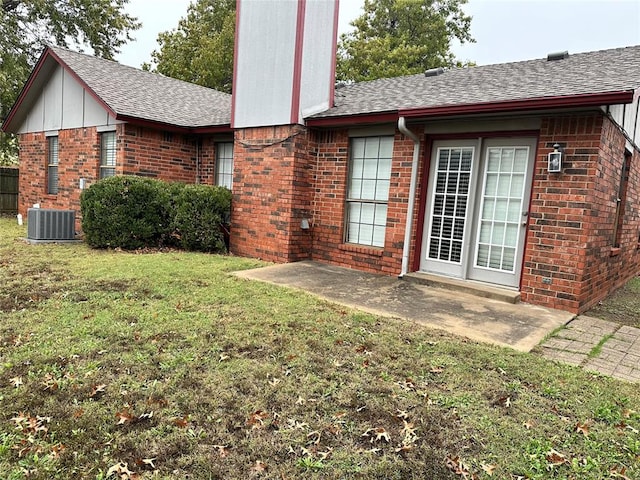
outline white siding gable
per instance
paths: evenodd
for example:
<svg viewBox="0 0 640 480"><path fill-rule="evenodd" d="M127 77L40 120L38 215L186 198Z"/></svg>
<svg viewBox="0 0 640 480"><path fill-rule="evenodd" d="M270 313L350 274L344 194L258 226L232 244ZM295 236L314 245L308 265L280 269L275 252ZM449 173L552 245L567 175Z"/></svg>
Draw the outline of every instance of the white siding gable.
<svg viewBox="0 0 640 480"><path fill-rule="evenodd" d="M26 133L87 127L110 125L121 122L115 120L99 102L67 71L62 67L58 65L51 75L48 81L30 108L25 120L17 133Z"/></svg>

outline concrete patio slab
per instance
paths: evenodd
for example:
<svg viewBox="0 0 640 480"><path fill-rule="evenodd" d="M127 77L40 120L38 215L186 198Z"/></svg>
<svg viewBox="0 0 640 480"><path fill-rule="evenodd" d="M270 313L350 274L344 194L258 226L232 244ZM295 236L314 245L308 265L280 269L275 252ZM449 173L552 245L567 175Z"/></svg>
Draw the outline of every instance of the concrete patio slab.
<svg viewBox="0 0 640 480"><path fill-rule="evenodd" d="M343 305L378 315L409 320L429 327L441 329L473 340L506 346L522 351L529 351L555 329L569 322L575 316L570 313L522 303L512 304L497 300L401 280L395 277L385 276L309 261L276 265L233 273L238 277L262 281L307 291L320 297Z"/></svg>

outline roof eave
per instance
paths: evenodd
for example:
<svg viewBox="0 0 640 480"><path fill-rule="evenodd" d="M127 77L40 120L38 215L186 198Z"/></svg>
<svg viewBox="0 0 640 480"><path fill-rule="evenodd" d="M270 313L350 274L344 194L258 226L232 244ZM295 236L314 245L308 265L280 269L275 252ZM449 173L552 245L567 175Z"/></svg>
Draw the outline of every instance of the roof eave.
<svg viewBox="0 0 640 480"><path fill-rule="evenodd" d="M316 127L324 127L347 126L386 123L397 123L398 117L399 119L398 111L387 111L385 112L381 112L360 114L350 115L306 118L305 121L307 126Z"/></svg>
<svg viewBox="0 0 640 480"><path fill-rule="evenodd" d="M173 132L187 134L220 133L227 133L233 131L229 123L217 125L199 126L182 126L153 120L145 119L133 116L120 114L115 116L116 120L119 120L134 125L156 129L160 129Z"/></svg>
<svg viewBox="0 0 640 480"><path fill-rule="evenodd" d="M605 105L625 104L632 103L634 96L634 90L618 91L560 96L542 97L481 103L454 105L445 105L430 107L400 109L398 115L406 118L439 117L459 115L480 114L503 113L548 110L567 108L599 107Z"/></svg>

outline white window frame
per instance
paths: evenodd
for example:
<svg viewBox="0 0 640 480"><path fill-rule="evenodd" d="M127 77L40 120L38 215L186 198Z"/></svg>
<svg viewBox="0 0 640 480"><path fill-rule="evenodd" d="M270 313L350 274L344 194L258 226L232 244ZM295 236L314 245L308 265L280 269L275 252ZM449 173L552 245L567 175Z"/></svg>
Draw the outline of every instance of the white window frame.
<svg viewBox="0 0 640 480"><path fill-rule="evenodd" d="M215 142L215 152L216 157L215 162L215 184L219 186L223 186L231 190L233 186L233 149L234 145L233 142Z"/></svg>
<svg viewBox="0 0 640 480"><path fill-rule="evenodd" d="M52 195L57 195L59 190L59 137L54 135L45 137L47 138L47 194ZM54 177L56 181L53 181Z"/></svg>
<svg viewBox="0 0 640 480"><path fill-rule="evenodd" d="M113 176L116 174L116 155L117 151L116 146L116 131L105 131L100 133L100 167L99 178L101 179ZM108 145L109 140L112 142L112 146Z"/></svg>
<svg viewBox="0 0 640 480"><path fill-rule="evenodd" d="M393 155L394 135L381 135L379 136L351 137L349 147L349 159L348 180L346 197L344 243L362 245L377 248L383 248L385 242L388 213L388 203Z"/></svg>

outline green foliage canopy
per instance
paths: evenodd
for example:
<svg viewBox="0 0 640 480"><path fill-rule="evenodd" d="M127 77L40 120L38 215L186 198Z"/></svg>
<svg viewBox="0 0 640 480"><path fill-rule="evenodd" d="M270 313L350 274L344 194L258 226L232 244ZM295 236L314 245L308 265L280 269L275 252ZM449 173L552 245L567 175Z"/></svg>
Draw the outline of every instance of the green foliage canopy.
<svg viewBox="0 0 640 480"><path fill-rule="evenodd" d="M171 77L230 93L232 88L233 72L233 59L235 35L235 14L236 4L235 0L198 0L189 6L186 18L180 20L177 28L170 31L160 33L157 40L160 48L151 54L155 66L145 64L143 68Z"/></svg>
<svg viewBox="0 0 640 480"><path fill-rule="evenodd" d="M452 42L456 40L462 43L475 41L470 34L471 17L464 14L462 7L468 0L365 0L363 14L350 24L356 28L352 32L341 35L338 48L337 81L356 82L419 73L431 68L460 65L451 51Z"/></svg>
<svg viewBox="0 0 640 480"><path fill-rule="evenodd" d="M1 0L0 13L0 122L5 118L20 92L45 45L54 44L64 47L72 47L80 51L85 47L89 46L96 56L112 59L122 45L132 39L131 33L140 27L140 23L133 17L123 11L129 0ZM3 158L15 157L16 149L9 136L0 133L0 148Z"/></svg>

